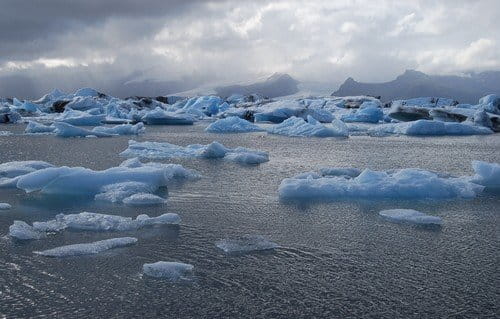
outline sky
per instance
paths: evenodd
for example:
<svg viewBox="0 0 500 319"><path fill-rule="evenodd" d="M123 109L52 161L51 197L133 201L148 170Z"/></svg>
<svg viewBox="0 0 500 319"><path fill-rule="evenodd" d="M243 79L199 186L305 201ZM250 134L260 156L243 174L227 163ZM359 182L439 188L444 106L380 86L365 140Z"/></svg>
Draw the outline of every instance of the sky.
<svg viewBox="0 0 500 319"><path fill-rule="evenodd" d="M123 95L123 88L133 88L134 83L160 83L168 91L206 85L247 81L268 76L276 72L287 73L301 81L321 82L331 86L333 92L348 76L363 82L389 81L409 68L432 74L460 74L500 69L500 33L497 28L500 17L500 0L420 0L410 1L370 0L248 1L156 0L43 0L0 0L0 96L37 97L55 87L68 91L81 87L91 86L105 92Z"/></svg>

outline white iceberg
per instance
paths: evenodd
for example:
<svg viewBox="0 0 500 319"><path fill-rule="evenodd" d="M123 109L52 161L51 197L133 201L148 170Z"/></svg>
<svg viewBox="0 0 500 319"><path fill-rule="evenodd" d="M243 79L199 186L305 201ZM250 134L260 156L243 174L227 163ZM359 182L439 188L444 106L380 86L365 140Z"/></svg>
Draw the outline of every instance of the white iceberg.
<svg viewBox="0 0 500 319"><path fill-rule="evenodd" d="M217 121L211 124L204 130L211 133L239 133L254 132L263 131L263 129L256 125L250 122L235 116L231 116L226 118L217 120Z"/></svg>
<svg viewBox="0 0 500 319"><path fill-rule="evenodd" d="M82 128L63 122L56 122L52 124L55 128L54 132L55 132L57 136L64 137L86 137L90 136L103 137L109 137L113 136L112 134L90 130Z"/></svg>
<svg viewBox="0 0 500 319"><path fill-rule="evenodd" d="M75 110L74 110L66 106L65 110L60 116L55 119L58 122L63 122L71 125L78 126L96 126L101 125L102 121L107 117L103 114L89 114L91 113Z"/></svg>
<svg viewBox="0 0 500 319"><path fill-rule="evenodd" d="M155 159L190 158L201 158L214 159L219 158L243 164L257 164L269 161L269 154L265 152L238 147L233 149L227 148L223 145L217 142L206 145L195 144L184 147L169 143L149 142L137 142L130 139L128 148L119 155L126 157L135 157Z"/></svg>
<svg viewBox="0 0 500 319"><path fill-rule="evenodd" d="M166 201L165 199L156 195L149 193L137 193L125 198L122 200L125 205L132 206L147 206L160 205L165 203Z"/></svg>
<svg viewBox="0 0 500 319"><path fill-rule="evenodd" d="M471 182L465 177L455 178L424 170L409 168L405 169L386 171L375 171L368 169L363 170L358 176L340 175L333 175L313 173L301 174L292 178L287 178L282 181L279 187L279 197L286 200L314 200L321 199L325 200L340 199L368 199L372 200L385 199L440 199L463 198L472 198L480 194L485 187Z"/></svg>
<svg viewBox="0 0 500 319"><path fill-rule="evenodd" d="M379 212L380 216L389 221L397 223L412 224L420 225L441 226L442 224L442 220L440 217L427 215L421 212L415 210L409 209L392 209L388 210L384 210Z"/></svg>
<svg viewBox="0 0 500 319"><path fill-rule="evenodd" d="M192 273L194 266L190 264L175 262L158 261L154 263L147 263L143 265L143 273L148 276L167 279L171 281L187 280Z"/></svg>
<svg viewBox="0 0 500 319"><path fill-rule="evenodd" d="M0 202L0 210L8 210L12 208L12 206L8 203L4 203Z"/></svg>
<svg viewBox="0 0 500 319"><path fill-rule="evenodd" d="M374 103L368 102L364 102L359 109L351 113L342 115L341 120L345 122L360 122L373 123L377 123L383 119L384 115L382 110L380 107L372 105Z"/></svg>
<svg viewBox="0 0 500 319"><path fill-rule="evenodd" d="M275 243L270 241L263 236L257 235L246 235L241 237L233 238L227 238L216 242L216 247L217 247L227 253L245 253L249 252L258 251L271 250L279 247L279 245Z"/></svg>
<svg viewBox="0 0 500 319"><path fill-rule="evenodd" d="M41 251L34 251L34 253L40 255L50 257L63 257L85 255L93 254L97 254L114 248L128 246L137 243L137 238L129 237L123 237L119 238L115 238L88 243L67 245L58 247L52 249Z"/></svg>
<svg viewBox="0 0 500 319"><path fill-rule="evenodd" d="M322 137L348 137L348 131L347 127L342 121L334 120L330 126L324 125L320 123L311 116L307 116L307 121L301 118L295 117L291 117L281 123L274 126L267 131L272 134L276 134L288 136Z"/></svg>
<svg viewBox="0 0 500 319"><path fill-rule="evenodd" d="M145 125L141 122L134 125L130 124L124 124L111 127L106 127L102 126L96 127L91 131L95 133L101 133L115 135L138 135L144 133L145 129L144 126Z"/></svg>

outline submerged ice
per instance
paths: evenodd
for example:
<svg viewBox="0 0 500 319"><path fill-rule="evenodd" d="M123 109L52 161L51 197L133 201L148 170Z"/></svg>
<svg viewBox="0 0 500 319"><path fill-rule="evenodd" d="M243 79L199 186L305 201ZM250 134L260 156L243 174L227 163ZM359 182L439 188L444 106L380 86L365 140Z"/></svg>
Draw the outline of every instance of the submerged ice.
<svg viewBox="0 0 500 319"><path fill-rule="evenodd" d="M411 209L391 209L389 210L384 210L379 212L379 215L390 222L408 224L438 226L442 226L442 218L435 216L427 215L421 212Z"/></svg>
<svg viewBox="0 0 500 319"><path fill-rule="evenodd" d="M148 276L153 277L166 279L171 281L188 280L195 266L189 264L177 262L158 261L154 263L145 263L143 266L143 273Z"/></svg>

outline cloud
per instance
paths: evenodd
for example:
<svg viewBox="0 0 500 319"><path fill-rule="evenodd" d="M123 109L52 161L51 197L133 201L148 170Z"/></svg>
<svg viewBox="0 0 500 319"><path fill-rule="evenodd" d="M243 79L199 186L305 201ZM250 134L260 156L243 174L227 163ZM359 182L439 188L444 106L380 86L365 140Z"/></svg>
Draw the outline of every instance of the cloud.
<svg viewBox="0 0 500 319"><path fill-rule="evenodd" d="M500 68L499 50L500 36L494 27L500 20L500 2L494 0L472 1L465 0L421 1L369 0L314 0L305 2L297 0L255 1L150 0L146 1L124 0L73 0L70 5L66 0L25 1L0 0L0 95L13 95L2 84L13 77L20 86L15 92L22 92L22 79L30 80L23 95L30 96L38 95L54 87L72 90L79 86L92 86L114 94L122 84L146 80L179 82L185 89L201 84L239 81L263 76L278 72L286 72L302 80L331 83L332 89L350 75L361 81L388 81L409 67L432 73L457 73Z"/></svg>

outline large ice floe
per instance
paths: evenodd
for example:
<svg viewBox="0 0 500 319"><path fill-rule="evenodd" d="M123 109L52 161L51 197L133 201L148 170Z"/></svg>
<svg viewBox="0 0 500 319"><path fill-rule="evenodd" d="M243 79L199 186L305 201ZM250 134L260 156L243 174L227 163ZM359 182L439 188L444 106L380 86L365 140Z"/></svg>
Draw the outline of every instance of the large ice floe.
<svg viewBox="0 0 500 319"><path fill-rule="evenodd" d="M427 215L421 212L411 209L392 209L388 210L379 211L379 215L385 219L391 222L397 223L418 225L433 226L441 226L443 223L441 218L436 216Z"/></svg>
<svg viewBox="0 0 500 319"><path fill-rule="evenodd" d="M391 199L440 199L463 198L473 198L482 192L485 187L474 182L472 177L454 177L444 174L413 168L384 171L377 171L366 169L358 173L354 170L350 169L327 168L317 172L304 173L291 178L284 179L279 186L279 195L282 200L324 200L363 199L368 200ZM489 185L492 172L486 164L477 164L475 168L478 175L477 179Z"/></svg>
<svg viewBox="0 0 500 319"><path fill-rule="evenodd" d="M154 263L145 263L143 266L143 273L148 276L158 278L162 278L171 281L189 280L192 274L194 267L193 265L184 263L176 262L159 261Z"/></svg>
<svg viewBox="0 0 500 319"><path fill-rule="evenodd" d="M211 133L242 133L263 131L263 129L256 125L244 119L235 116L231 116L226 118L220 119L215 122L211 124L204 130Z"/></svg>
<svg viewBox="0 0 500 319"><path fill-rule="evenodd" d="M115 238L109 239L88 243L75 244L62 246L42 251L34 251L34 253L40 255L50 257L64 257L84 255L96 254L115 248L129 246L138 242L137 238L129 237L122 237L120 238Z"/></svg>
<svg viewBox="0 0 500 319"><path fill-rule="evenodd" d="M417 120L417 121L383 124L372 128L367 132L373 136L377 136L389 134L399 134L417 136L455 135L476 135L493 134L492 130L483 126L478 126L466 123L447 122L428 120Z"/></svg>
<svg viewBox="0 0 500 319"><path fill-rule="evenodd" d="M259 251L271 250L279 247L279 245L275 243L270 241L263 236L257 235L245 235L240 237L232 238L227 238L216 242L216 247L222 250L226 253L233 254L238 254Z"/></svg>
<svg viewBox="0 0 500 319"><path fill-rule="evenodd" d="M54 219L41 222L34 222L32 226L23 221L16 221L9 227L9 235L14 238L22 240L39 239L46 237L47 233L65 230L94 231L130 231L139 229L144 227L156 225L178 225L180 222L180 217L176 214L172 213L168 213L155 217L149 217L148 215L142 214L133 219L130 217L125 217L121 216L87 212L75 214L57 214Z"/></svg>
<svg viewBox="0 0 500 319"><path fill-rule="evenodd" d="M147 163L141 163L137 158L126 160L119 166L100 171L96 171L80 167L53 167L49 163L32 161L24 162L12 162L0 164L0 180L0 187L16 187L29 193L37 191L46 194L71 195L84 196L106 201L118 203L124 201L131 205L159 203L159 199L145 194L152 194L161 188L176 180L190 180L199 178L198 174L177 164Z"/></svg>
<svg viewBox="0 0 500 319"><path fill-rule="evenodd" d="M269 161L269 156L267 152L260 151L239 147L231 149L226 147L218 142L213 142L207 145L195 144L183 147L175 144L155 142L137 142L130 139L128 148L119 155L126 157L136 157L154 159L190 158L222 159L242 164L259 164Z"/></svg>
<svg viewBox="0 0 500 319"><path fill-rule="evenodd" d="M307 116L307 121L298 117L292 117L285 120L281 123L269 128L268 133L289 136L314 137L347 137L349 133L346 125L341 121L335 119L331 124L327 125L322 124L311 116Z"/></svg>

